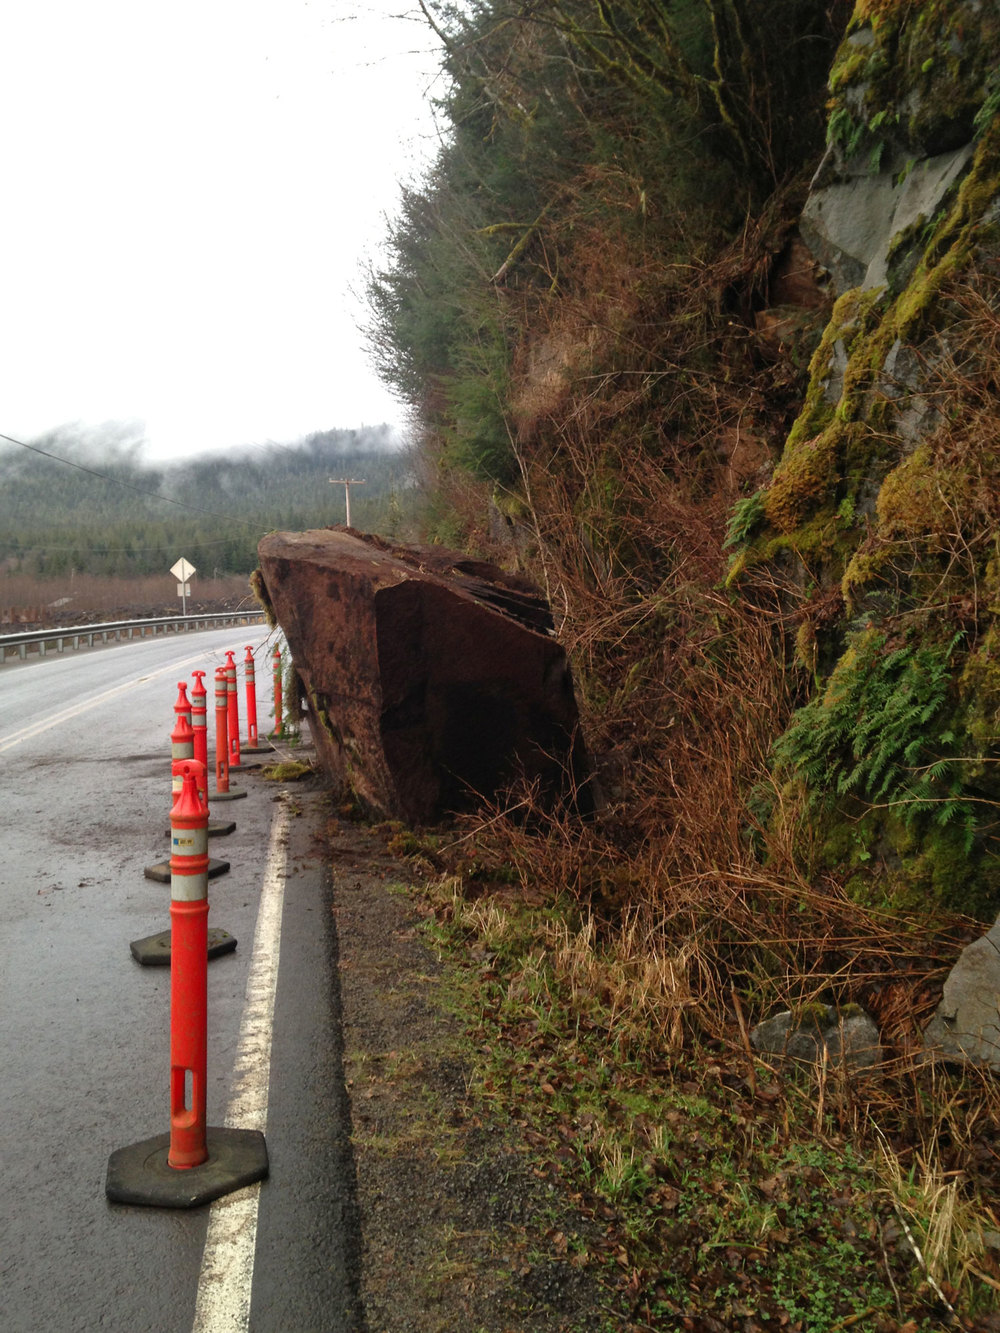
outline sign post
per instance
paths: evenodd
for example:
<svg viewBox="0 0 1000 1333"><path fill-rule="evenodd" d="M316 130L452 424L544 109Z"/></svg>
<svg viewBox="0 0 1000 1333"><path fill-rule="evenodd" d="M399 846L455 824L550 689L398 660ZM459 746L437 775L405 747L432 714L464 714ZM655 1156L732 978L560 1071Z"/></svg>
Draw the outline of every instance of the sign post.
<svg viewBox="0 0 1000 1333"><path fill-rule="evenodd" d="M170 568L170 573L174 575L178 581L177 594L182 600L182 614L186 615L186 600L191 591L189 580L196 571L195 567L182 557Z"/></svg>

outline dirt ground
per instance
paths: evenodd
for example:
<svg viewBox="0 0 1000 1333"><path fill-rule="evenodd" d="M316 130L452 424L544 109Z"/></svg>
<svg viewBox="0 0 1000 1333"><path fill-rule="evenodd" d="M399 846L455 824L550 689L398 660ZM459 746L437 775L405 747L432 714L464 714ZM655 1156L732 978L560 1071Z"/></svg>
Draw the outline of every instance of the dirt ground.
<svg viewBox="0 0 1000 1333"><path fill-rule="evenodd" d="M534 1170L515 1126L485 1120L472 1083L463 1024L443 1008L443 965L420 933L419 899L400 887L413 879L413 868L390 854L376 831L331 817L328 829L344 1023L345 1071L350 1099L363 1251L362 1294L368 1333L537 1333L541 1330L581 1333L620 1327L602 1305L603 1295L591 1276L558 1253L558 1236L587 1230L587 1218L566 1215L567 1205Z"/></svg>

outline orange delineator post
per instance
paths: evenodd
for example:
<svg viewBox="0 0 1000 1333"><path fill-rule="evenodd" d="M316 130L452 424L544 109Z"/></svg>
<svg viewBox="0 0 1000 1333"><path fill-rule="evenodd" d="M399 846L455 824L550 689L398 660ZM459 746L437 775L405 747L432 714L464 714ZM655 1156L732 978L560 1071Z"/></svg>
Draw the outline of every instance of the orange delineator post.
<svg viewBox="0 0 1000 1333"><path fill-rule="evenodd" d="M215 673L216 759L216 788L219 793L229 793L229 754L227 717L228 713L228 688L225 667L218 667Z"/></svg>
<svg viewBox="0 0 1000 1333"><path fill-rule="evenodd" d="M230 768L240 767L239 711L238 710L237 671L233 651L227 651L225 668L227 683L228 715L227 721L228 731L228 755Z"/></svg>
<svg viewBox="0 0 1000 1333"><path fill-rule="evenodd" d="M183 716L187 721L188 725L192 726L192 706L188 698L186 682L178 682L178 696L174 706L175 715L179 718Z"/></svg>
<svg viewBox="0 0 1000 1333"><path fill-rule="evenodd" d="M181 766L194 760L194 733L187 716L178 710L177 720L171 735L171 746L172 802L176 804L182 785Z"/></svg>
<svg viewBox="0 0 1000 1333"><path fill-rule="evenodd" d="M207 768L194 758L194 731L184 716L180 715L174 730L171 734L172 779L173 803L177 802L182 786L183 772L189 767L193 768L200 800L207 810Z"/></svg>
<svg viewBox="0 0 1000 1333"><path fill-rule="evenodd" d="M194 759L204 765L207 774L208 765L207 744L207 696L204 684L205 671L196 670L192 673L195 683L191 689L191 723L194 734Z"/></svg>
<svg viewBox="0 0 1000 1333"><path fill-rule="evenodd" d="M248 746L255 747L258 741L258 730L255 683L255 663L251 646L247 645L244 662L246 697Z"/></svg>
<svg viewBox="0 0 1000 1333"><path fill-rule="evenodd" d="M182 786L170 813L172 848L169 864L171 892L170 931L140 944L157 944L159 961L164 961L161 940L164 936L170 969L170 1018L169 1131L113 1151L108 1160L105 1193L114 1203L182 1208L197 1207L266 1177L269 1168L266 1144L261 1131L207 1126L207 966L210 952L229 952L237 942L225 932L208 931L208 807L199 797L198 784L205 771L194 759L174 761ZM186 745L192 730L185 717L178 717L179 745ZM226 713L226 683L223 671L221 686L223 720ZM209 939L221 935L225 941L210 946ZM220 753L225 765L225 746Z"/></svg>
<svg viewBox="0 0 1000 1333"><path fill-rule="evenodd" d="M282 662L280 648L275 646L273 656L273 685L275 725L273 735L279 737L283 736L282 723Z"/></svg>
<svg viewBox="0 0 1000 1333"><path fill-rule="evenodd" d="M171 949L170 1138L167 1162L170 1167L183 1170L202 1165L208 1158L206 1127L207 1022L208 810L199 796L194 764L182 765L182 788L171 812L172 847L171 864Z"/></svg>

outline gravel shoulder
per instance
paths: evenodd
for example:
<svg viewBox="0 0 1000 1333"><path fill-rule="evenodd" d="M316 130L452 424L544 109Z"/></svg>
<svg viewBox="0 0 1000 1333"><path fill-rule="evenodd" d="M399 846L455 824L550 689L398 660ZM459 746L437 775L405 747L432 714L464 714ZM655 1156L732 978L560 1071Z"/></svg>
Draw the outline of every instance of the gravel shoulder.
<svg viewBox="0 0 1000 1333"><path fill-rule="evenodd" d="M591 1276L556 1254L546 1238L585 1222L561 1216L567 1205L534 1167L516 1127L491 1119L477 1099L463 1021L446 1010L446 967L422 935L419 885L413 886L414 868L390 853L376 831L331 817L327 826L342 1003L345 1077L350 1103L362 1242L361 1288L367 1333L435 1333L460 1329L490 1333L586 1330L613 1327L600 1312L600 1293Z"/></svg>

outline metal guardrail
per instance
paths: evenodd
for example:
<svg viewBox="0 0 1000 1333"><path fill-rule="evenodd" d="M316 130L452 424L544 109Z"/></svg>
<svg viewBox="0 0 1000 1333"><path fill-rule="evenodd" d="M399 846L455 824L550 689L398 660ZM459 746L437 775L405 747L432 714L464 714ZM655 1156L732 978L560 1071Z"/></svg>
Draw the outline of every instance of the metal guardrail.
<svg viewBox="0 0 1000 1333"><path fill-rule="evenodd" d="M129 640L149 634L176 632L240 625L257 624L264 620L263 611L256 610L163 617L128 621L107 622L89 625L29 631L0 636L0 664L6 662L8 655L17 655L20 660L26 660L29 649L36 648L39 656L45 656L50 644L58 654L66 650L67 644L73 651L83 646L92 647L96 639L102 642Z"/></svg>

